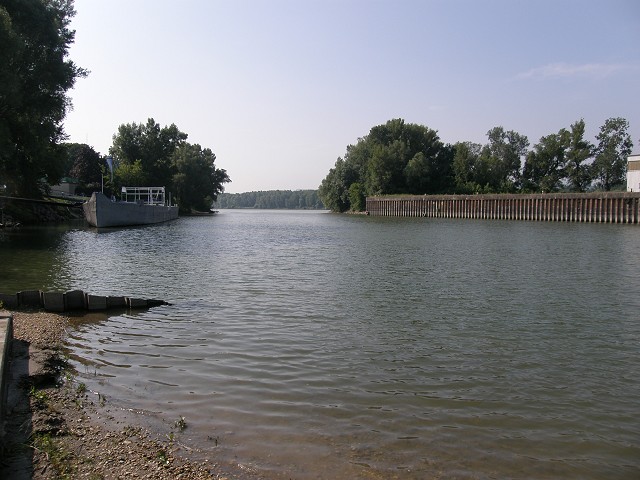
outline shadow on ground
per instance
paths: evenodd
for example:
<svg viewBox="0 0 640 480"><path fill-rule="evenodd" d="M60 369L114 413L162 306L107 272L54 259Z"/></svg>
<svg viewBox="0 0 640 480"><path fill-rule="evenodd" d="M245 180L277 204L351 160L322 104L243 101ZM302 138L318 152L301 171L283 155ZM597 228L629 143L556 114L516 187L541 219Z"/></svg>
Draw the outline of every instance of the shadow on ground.
<svg viewBox="0 0 640 480"><path fill-rule="evenodd" d="M32 422L32 412L29 399L29 393L32 381L29 376L29 344L22 340L13 339L12 344L12 355L8 371L8 383L5 434L3 442L0 447L0 478L16 480L31 480L33 476L33 449L30 445L33 427Z"/></svg>

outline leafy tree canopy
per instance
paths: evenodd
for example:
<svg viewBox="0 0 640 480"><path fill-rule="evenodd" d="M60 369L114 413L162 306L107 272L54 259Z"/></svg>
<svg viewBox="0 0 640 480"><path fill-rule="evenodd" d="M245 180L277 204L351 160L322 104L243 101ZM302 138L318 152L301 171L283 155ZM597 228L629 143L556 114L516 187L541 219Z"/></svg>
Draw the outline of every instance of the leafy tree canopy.
<svg viewBox="0 0 640 480"><path fill-rule="evenodd" d="M631 153L633 146L632 140L628 132L629 125L628 121L622 118L610 118L605 122L596 138L598 142L592 173L596 184L605 191L624 185L626 172L626 159Z"/></svg>
<svg viewBox="0 0 640 480"><path fill-rule="evenodd" d="M89 184L101 183L104 172L106 166L104 158L90 146L86 144L68 143L65 146L67 150L67 161L66 176L77 179L82 183Z"/></svg>
<svg viewBox="0 0 640 480"><path fill-rule="evenodd" d="M225 170L217 168L215 164L216 156L209 148L203 148L197 144L187 143L188 134L180 131L175 124L163 128L151 118L144 124L133 123L120 125L117 132L113 137L113 144L109 151L113 158L115 174L113 192L119 192L122 186L165 186L177 202L183 212L194 210L206 211L210 209L212 203L224 189L224 184L231 181Z"/></svg>
<svg viewBox="0 0 640 480"><path fill-rule="evenodd" d="M72 88L78 78L88 73L66 58L76 33L68 27L75 13L72 0L1 0L0 5L0 178L8 187L9 192L19 195L36 197L40 195L39 182L44 178L50 184L56 184L62 176L66 159L66 151L60 143L65 137L62 123L71 104L66 92Z"/></svg>
<svg viewBox="0 0 640 480"><path fill-rule="evenodd" d="M338 159L320 185L318 192L326 207L333 211L360 210L366 208L363 199L370 195L455 193L462 194L570 191L583 192L593 188L608 190L624 186L626 167L626 157L631 153L633 145L627 132L629 125L623 118L611 118L606 121L597 137L597 148L584 139L585 121L580 120L554 134L544 136L529 150L529 139L520 133L497 126L487 132L488 143L459 142L454 145L444 145L437 136L437 132L421 125L407 124L401 119L395 119L371 129L369 134L348 147L345 156Z"/></svg>
<svg viewBox="0 0 640 480"><path fill-rule="evenodd" d="M339 158L319 188L319 196L327 207L334 211L358 210L364 208L362 200L363 196L401 193L445 193L450 189L452 173L451 164L453 149L443 144L435 131L421 125L405 123L403 119L392 119L385 124L373 127L367 136L360 138L356 144L348 146L344 158Z"/></svg>

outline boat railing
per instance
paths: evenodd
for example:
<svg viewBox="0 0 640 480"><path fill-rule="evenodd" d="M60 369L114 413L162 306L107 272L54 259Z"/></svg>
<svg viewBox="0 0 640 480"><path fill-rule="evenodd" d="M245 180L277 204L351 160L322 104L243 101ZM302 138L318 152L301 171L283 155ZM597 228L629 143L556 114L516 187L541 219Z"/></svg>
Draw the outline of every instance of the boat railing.
<svg viewBox="0 0 640 480"><path fill-rule="evenodd" d="M149 205L165 205L165 187L122 187L121 194L121 200L128 203L141 203Z"/></svg>

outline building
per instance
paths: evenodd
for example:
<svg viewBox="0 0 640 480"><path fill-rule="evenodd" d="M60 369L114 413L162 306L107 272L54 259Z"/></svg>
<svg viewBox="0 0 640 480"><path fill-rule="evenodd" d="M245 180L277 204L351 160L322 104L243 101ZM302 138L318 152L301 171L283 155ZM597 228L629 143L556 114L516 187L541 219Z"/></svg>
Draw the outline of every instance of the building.
<svg viewBox="0 0 640 480"><path fill-rule="evenodd" d="M79 183L77 179L67 177L63 177L58 185L51 186L51 193L61 195L75 195L75 190Z"/></svg>
<svg viewBox="0 0 640 480"><path fill-rule="evenodd" d="M632 192L640 192L640 155L632 155L627 158L628 162L627 171L627 191Z"/></svg>

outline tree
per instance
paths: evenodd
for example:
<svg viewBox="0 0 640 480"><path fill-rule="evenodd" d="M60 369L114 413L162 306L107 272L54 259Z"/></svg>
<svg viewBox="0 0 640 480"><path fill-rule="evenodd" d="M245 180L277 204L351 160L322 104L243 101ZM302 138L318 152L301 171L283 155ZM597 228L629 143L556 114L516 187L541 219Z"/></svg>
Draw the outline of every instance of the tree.
<svg viewBox="0 0 640 480"><path fill-rule="evenodd" d="M192 145L187 142L188 135L180 131L175 124L162 128L153 118L149 118L146 124L123 124L119 126L118 131L113 137L113 144L109 151L114 158L116 166L116 192L121 185L134 186L165 186L168 192L173 192L182 212L187 212L191 210L209 210L220 192L224 192L224 184L231 181L225 170L216 168L215 163L216 155L208 148L202 148L199 144Z"/></svg>
<svg viewBox="0 0 640 480"><path fill-rule="evenodd" d="M483 148L483 155L488 167L489 176L487 183L494 192L512 192L517 190L520 186L520 179L521 159L526 153L529 143L528 138L514 131L505 131L503 127L499 126L492 129L487 132L489 143Z"/></svg>
<svg viewBox="0 0 640 480"><path fill-rule="evenodd" d="M141 186L145 185L145 180L146 176L143 169L141 160L137 160L132 163L119 163L114 169L114 186L108 181L108 190L115 194L115 193L120 192L120 187L125 186Z"/></svg>
<svg viewBox="0 0 640 480"><path fill-rule="evenodd" d="M609 192L614 188L624 185L626 172L626 157L630 155L633 145L631 138L628 132L629 125L628 121L622 118L609 118L605 122L596 138L599 142L597 147L594 161L592 165L593 176L597 183L597 187Z"/></svg>
<svg viewBox="0 0 640 480"><path fill-rule="evenodd" d="M355 182L350 185L349 190L349 198L352 211L364 211L366 207L366 197L364 193L364 188L359 182Z"/></svg>
<svg viewBox="0 0 640 480"><path fill-rule="evenodd" d="M38 184L44 177L50 185L57 183L63 174L67 151L60 144L65 137L62 123L70 106L70 100L66 93L75 83L76 79L86 76L87 72L66 59L69 47L73 43L75 32L69 28L70 22L75 13L72 0L3 0L0 6L0 175L13 193L26 196L39 196Z"/></svg>
<svg viewBox="0 0 640 480"><path fill-rule="evenodd" d="M335 164L335 167L331 169L319 187L318 194L325 206L332 211L337 212L344 212L350 208L350 203L348 195L348 190L351 184L355 182L358 178L353 168L342 158L338 158Z"/></svg>
<svg viewBox="0 0 640 480"><path fill-rule="evenodd" d="M576 192L582 192L586 191L592 181L589 165L585 163L592 157L594 146L584 139L585 127L585 121L582 119L572 124L569 136L569 144L566 152L565 173L569 189Z"/></svg>
<svg viewBox="0 0 640 480"><path fill-rule="evenodd" d="M369 161L367 171L367 176L365 180L366 190L371 194L375 195L386 194L403 193L404 181L404 171L406 163L403 159L407 156L406 149L406 145L400 140L395 140L388 144L376 144L373 149L373 154Z"/></svg>
<svg viewBox="0 0 640 480"><path fill-rule="evenodd" d="M127 164L132 165L139 159L144 174L143 185L169 186L173 176L171 157L179 146L186 142L188 135L182 132L173 124L167 127L161 127L153 118L149 118L146 124L123 124L118 127L118 132L113 137L113 144L109 151L117 165Z"/></svg>
<svg viewBox="0 0 640 480"><path fill-rule="evenodd" d="M384 124L373 127L367 136L359 139L355 145L349 145L344 158L339 158L334 167L320 185L319 194L325 206L333 211L345 211L352 208L349 191L353 183L360 183L364 195L376 195L400 193L442 193L452 188L451 164L454 151L453 147L443 145L436 132L424 126L406 123L401 119L393 119Z"/></svg>
<svg viewBox="0 0 640 480"><path fill-rule="evenodd" d="M215 154L208 148L203 149L197 144L182 143L173 154L171 160L175 172L173 176L172 183L181 211L188 212L192 210L203 211L208 211L219 194L224 191L224 184L230 181L226 171L215 167Z"/></svg>
<svg viewBox="0 0 640 480"><path fill-rule="evenodd" d="M457 193L477 193L483 186L478 182L482 181L479 174L480 160L482 145L471 142L457 142L454 147L455 152L452 166L455 188Z"/></svg>
<svg viewBox="0 0 640 480"><path fill-rule="evenodd" d="M527 191L547 193L557 191L561 188L564 175L564 169L566 153L570 139L570 134L566 129L561 129L558 134L553 134L545 136L540 139L539 143L534 146L534 150L527 154L522 176L523 184L523 189Z"/></svg>
<svg viewBox="0 0 640 480"><path fill-rule="evenodd" d="M79 184L76 190L76 194L82 194L89 195L94 191L99 191L102 184L102 178L106 170L106 164L104 158L90 146L85 144L71 143L64 143L66 149L67 155L66 165L64 169L64 175L78 180Z"/></svg>
<svg viewBox="0 0 640 480"><path fill-rule="evenodd" d="M272 209L276 208L299 209L323 209L324 207L318 197L317 190L277 190L275 191L268 191L236 193L221 193L216 200L216 207L221 208L267 208ZM283 208L278 206L283 204Z"/></svg>
<svg viewBox="0 0 640 480"><path fill-rule="evenodd" d="M90 183L100 183L102 179L103 171L106 165L103 157L90 146L86 144L69 143L64 145L66 146L70 167L67 172L68 176L80 180L81 183L89 184Z"/></svg>

